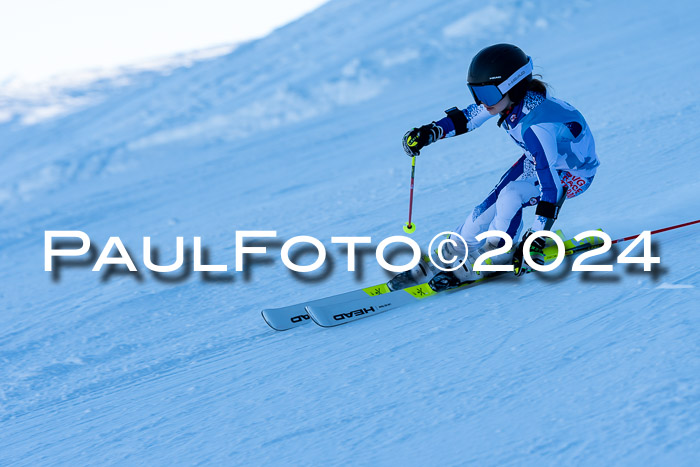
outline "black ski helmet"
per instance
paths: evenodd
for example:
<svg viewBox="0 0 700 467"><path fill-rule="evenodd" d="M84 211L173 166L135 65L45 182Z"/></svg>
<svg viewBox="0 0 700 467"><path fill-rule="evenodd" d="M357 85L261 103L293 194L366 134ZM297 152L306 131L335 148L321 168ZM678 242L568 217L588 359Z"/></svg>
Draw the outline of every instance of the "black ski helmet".
<svg viewBox="0 0 700 467"><path fill-rule="evenodd" d="M514 103L520 102L524 98L529 83L532 79L532 73L531 58L515 45L502 43L490 46L483 49L474 56L468 70L467 79L470 90L477 104L482 104L471 86L495 85L508 88L500 93L503 95L508 94ZM517 76L512 75L524 68L523 72ZM511 77L513 82L504 84Z"/></svg>

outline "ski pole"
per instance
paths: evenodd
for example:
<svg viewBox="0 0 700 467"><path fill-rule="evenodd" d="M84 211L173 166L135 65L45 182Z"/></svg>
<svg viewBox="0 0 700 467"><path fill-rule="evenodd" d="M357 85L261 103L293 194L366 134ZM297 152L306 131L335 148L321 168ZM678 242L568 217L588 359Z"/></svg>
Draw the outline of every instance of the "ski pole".
<svg viewBox="0 0 700 467"><path fill-rule="evenodd" d="M689 222L668 227L652 231L651 230L651 235L679 228L695 224L700 223L700 219L693 221ZM612 245L613 244L619 243L631 240L636 238L640 235L635 235L631 236L617 239L612 241Z"/></svg>
<svg viewBox="0 0 700 467"><path fill-rule="evenodd" d="M415 231L416 228L414 223L411 222L412 216L413 197L414 189L415 167L416 160L416 156L413 156L412 159L411 179L410 186L409 211L408 217L408 221L403 228L406 233L411 234Z"/></svg>

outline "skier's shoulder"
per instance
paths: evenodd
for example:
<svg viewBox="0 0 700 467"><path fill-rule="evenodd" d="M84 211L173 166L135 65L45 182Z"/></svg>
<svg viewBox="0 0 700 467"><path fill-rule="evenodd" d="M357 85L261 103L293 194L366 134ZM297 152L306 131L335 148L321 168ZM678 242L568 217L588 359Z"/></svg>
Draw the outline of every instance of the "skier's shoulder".
<svg viewBox="0 0 700 467"><path fill-rule="evenodd" d="M539 93L532 91L527 91L523 99L513 106L509 113L500 120L499 121L499 127L501 122L505 122L504 128L512 134L517 134L522 128L522 123L532 119L532 118L537 116L537 108L545 100L545 96Z"/></svg>
<svg viewBox="0 0 700 467"><path fill-rule="evenodd" d="M548 97L538 92L532 91L527 91L523 100L523 111L525 114L529 114L540 106Z"/></svg>
<svg viewBox="0 0 700 467"><path fill-rule="evenodd" d="M539 119L547 119L556 116L563 111L577 111L573 106L566 102L553 96L548 90L546 95L533 91L528 91L523 100L523 114L530 114Z"/></svg>
<svg viewBox="0 0 700 467"><path fill-rule="evenodd" d="M524 132L530 127L535 125L558 124L574 121L584 124L583 118L579 111L567 102L554 97L548 92L546 96L535 92L529 91L526 95L523 103L523 107L525 115L522 121L522 131Z"/></svg>

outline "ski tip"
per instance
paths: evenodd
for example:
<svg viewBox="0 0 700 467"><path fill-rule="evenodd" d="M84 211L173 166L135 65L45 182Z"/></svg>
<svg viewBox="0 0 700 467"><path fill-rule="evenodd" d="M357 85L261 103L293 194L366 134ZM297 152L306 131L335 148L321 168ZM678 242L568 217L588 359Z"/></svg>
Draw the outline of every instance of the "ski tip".
<svg viewBox="0 0 700 467"><path fill-rule="evenodd" d="M314 315L314 313L311 306L305 306L305 309L307 313L313 322L317 325L321 327L326 328L336 327L338 325L333 325L331 326L322 324Z"/></svg>
<svg viewBox="0 0 700 467"><path fill-rule="evenodd" d="M266 315L267 309L262 309L261 314L264 320L268 325L271 328L276 331L281 332L287 330L291 328L276 328L267 317Z"/></svg>

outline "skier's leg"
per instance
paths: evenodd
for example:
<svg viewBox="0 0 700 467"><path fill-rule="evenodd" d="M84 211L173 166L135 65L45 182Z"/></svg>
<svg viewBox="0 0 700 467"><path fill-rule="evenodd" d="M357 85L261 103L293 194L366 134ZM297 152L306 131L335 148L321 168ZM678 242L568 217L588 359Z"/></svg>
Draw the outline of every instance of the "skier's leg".
<svg viewBox="0 0 700 467"><path fill-rule="evenodd" d="M464 222L457 228L453 231L463 237L467 243L469 249L477 249L483 245L483 241L477 241L475 237L488 229L496 214L496 202L498 198L498 193L494 189L482 203L476 206Z"/></svg>
<svg viewBox="0 0 700 467"><path fill-rule="evenodd" d="M506 187L502 191L496 203L496 213L492 221L489 226L489 230L497 230L507 233L515 242L519 237L522 227L522 211L524 207L537 205L540 195L539 188L535 185L536 179L526 179L512 182ZM502 239L498 244L493 246L499 246L503 244ZM493 241L498 240L494 237Z"/></svg>
<svg viewBox="0 0 700 467"><path fill-rule="evenodd" d="M462 225L454 231L465 240L469 252L465 252L463 244L457 240L454 245L444 245L450 255L445 257L456 257L464 260L466 253L466 260L462 266L453 271L442 271L436 274L430 282L431 287L435 290L442 290L457 287L460 283L473 281L482 277L481 273L474 270L473 266L476 259L493 246L486 246L484 240L477 241L476 237L481 233L492 229L493 221L500 216L499 209L510 210L510 204L513 197L508 193L512 191L509 187L524 175L525 161L524 154L503 176L496 186L483 202L476 207ZM510 230L518 230L521 220L519 210L515 209L510 215L514 223ZM508 201L504 204L501 198L505 194ZM518 204L519 209L522 204Z"/></svg>
<svg viewBox="0 0 700 467"><path fill-rule="evenodd" d="M475 237L489 228L497 214L498 207L497 203L503 191L512 183L523 175L525 166L525 156L523 155L518 160L502 177L499 182L489 194L484 201L474 208L463 224L458 227L455 232L464 238L470 250L476 250L483 246L484 241L477 241Z"/></svg>
<svg viewBox="0 0 700 467"><path fill-rule="evenodd" d="M458 239L452 244L445 244L445 250L447 250L443 256L447 258L456 257L461 261L466 255L466 260L461 267L453 271L444 271L437 274L435 281L431 281L432 286L440 288L450 288L462 282L474 281L481 277L480 273L473 270L474 261L489 248L485 240L477 241L476 236L483 232L490 230L489 226L493 224L494 220L498 215L498 206L500 198L507 189L507 183L495 188L484 201L472 211L472 213L462 225L454 231L466 241L468 251L465 251L464 244ZM443 284L441 285L432 284L439 281Z"/></svg>
<svg viewBox="0 0 700 467"><path fill-rule="evenodd" d="M483 231L487 230L495 215L497 195L501 187L497 186L481 204L475 208L465 222L455 232L464 238L468 245L469 255L467 262L470 266L457 272L457 279L450 273L450 279L456 282L473 280L469 274L469 269L482 250L478 249L483 242L476 241L475 237ZM400 273L390 280L387 284L391 290L397 290L427 282L435 276L452 267L454 264L435 264L433 261L439 261L440 255L434 253L431 261L422 258L418 265L411 270ZM457 265L465 256L465 249L460 239L455 239L454 244L445 241L442 245L441 256L446 259L457 258Z"/></svg>
<svg viewBox="0 0 700 467"><path fill-rule="evenodd" d="M466 241L469 250L467 259L464 266L456 271L457 281L463 281L476 280L480 275L472 273L472 267L475 259L484 251L479 249L483 245L483 241L477 241L475 237L482 232L488 230L489 226L493 221L497 211L496 203L502 190L523 174L525 156L523 155L516 162L501 178L499 182L489 194L484 201L474 208L463 224L454 231ZM398 274L388 283L390 290L397 290L425 282L438 273L443 273L442 269L438 267L449 268L453 264L443 264L437 265L423 259L414 269ZM458 258L458 262L465 257L465 252L461 241L456 240L454 244L448 243L443 244L443 257L447 259L454 257Z"/></svg>

